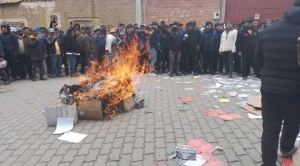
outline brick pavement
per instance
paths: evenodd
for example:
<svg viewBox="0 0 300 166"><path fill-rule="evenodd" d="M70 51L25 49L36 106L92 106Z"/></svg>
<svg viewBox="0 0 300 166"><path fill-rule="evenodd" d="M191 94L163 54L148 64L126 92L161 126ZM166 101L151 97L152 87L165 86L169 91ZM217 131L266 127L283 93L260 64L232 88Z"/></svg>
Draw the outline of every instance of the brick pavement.
<svg viewBox="0 0 300 166"><path fill-rule="evenodd" d="M213 84L207 75L198 79L191 77L176 77L171 79L167 76L149 77L145 75L137 86L139 92L138 96L145 99L146 108L123 114L117 115L114 120L106 121L90 121L82 120L74 127L73 131L89 135L82 142L75 144L57 140L57 136L52 135L55 127L47 127L43 113L43 107L55 105L58 100L58 92L63 85L77 83L77 78L56 78L45 81L29 82L17 81L8 86L0 85L0 98L1 102L0 109L0 165L26 165L30 166L37 165L73 165L121 166L134 165L138 166L152 166L155 162L161 166L177 164L173 161L168 161L166 155L172 151L176 144L184 144L188 141L195 138L202 139L212 144L223 147L224 151L217 151L213 154L226 165L249 166L261 165L260 141L262 131L261 120L253 120L248 118L246 113L237 106L234 99L231 103L219 103L219 99L232 89L221 89L223 92L206 95L202 95L207 89L195 86L195 84ZM226 122L216 117L205 116L203 111L214 109L213 105L218 105L226 112L240 114L244 119ZM195 102L183 105L178 96L190 96L195 98ZM243 89L254 89L247 87L237 89L239 93ZM184 90L184 88L194 88L193 92ZM180 113L179 108L189 109ZM152 113L145 114L144 110ZM248 85L257 83L253 82ZM175 82L182 82L181 84Z"/></svg>

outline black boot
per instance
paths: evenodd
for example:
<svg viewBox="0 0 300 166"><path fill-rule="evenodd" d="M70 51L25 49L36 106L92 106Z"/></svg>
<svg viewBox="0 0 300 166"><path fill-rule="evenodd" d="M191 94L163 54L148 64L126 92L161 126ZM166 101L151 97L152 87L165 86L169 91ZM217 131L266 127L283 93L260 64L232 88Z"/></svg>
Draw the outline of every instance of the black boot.
<svg viewBox="0 0 300 166"><path fill-rule="evenodd" d="M5 85L9 85L10 83L10 81L9 80L5 80L4 83Z"/></svg>
<svg viewBox="0 0 300 166"><path fill-rule="evenodd" d="M231 73L230 72L228 78L233 78L233 74Z"/></svg>
<svg viewBox="0 0 300 166"><path fill-rule="evenodd" d="M42 77L41 75L40 80L48 80L43 76Z"/></svg>

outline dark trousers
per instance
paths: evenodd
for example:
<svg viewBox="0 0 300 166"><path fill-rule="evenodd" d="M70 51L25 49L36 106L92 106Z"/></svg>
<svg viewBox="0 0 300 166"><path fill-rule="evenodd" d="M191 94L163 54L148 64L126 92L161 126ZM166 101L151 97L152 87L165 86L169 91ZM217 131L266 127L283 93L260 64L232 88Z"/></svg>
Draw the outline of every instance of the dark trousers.
<svg viewBox="0 0 300 166"><path fill-rule="evenodd" d="M184 50L182 48L181 52L180 65L180 71L183 72L181 73L186 72L185 63L185 58L186 54Z"/></svg>
<svg viewBox="0 0 300 166"><path fill-rule="evenodd" d="M9 78L5 70L5 69L0 68L0 76L2 80L7 81L9 80Z"/></svg>
<svg viewBox="0 0 300 166"><path fill-rule="evenodd" d="M199 67L198 69L199 63L199 53L195 50L187 50L185 54L185 68L187 73L190 73L192 71L195 73L193 74L198 74L199 72Z"/></svg>
<svg viewBox="0 0 300 166"><path fill-rule="evenodd" d="M20 75L20 78L24 79L26 76L28 71L27 68L27 62L26 64L27 58L25 54L18 54L17 57L17 62L18 60L17 64L18 68L17 66L19 77Z"/></svg>
<svg viewBox="0 0 300 166"><path fill-rule="evenodd" d="M62 61L64 65L65 69L66 76L67 75L69 75L69 70L68 57L69 56L65 55L63 56L62 57Z"/></svg>
<svg viewBox="0 0 300 166"><path fill-rule="evenodd" d="M39 69L39 73L40 77L43 77L44 76L44 72L43 61L42 60L40 61L32 61L32 74L34 78L36 78L37 68Z"/></svg>
<svg viewBox="0 0 300 166"><path fill-rule="evenodd" d="M28 57L27 55L26 60L27 73L30 78L32 77L32 63L29 55Z"/></svg>
<svg viewBox="0 0 300 166"><path fill-rule="evenodd" d="M170 74L173 74L174 72L174 68L175 66L175 71L178 75L179 73L179 68L181 53L181 51L175 51L169 50L169 66Z"/></svg>
<svg viewBox="0 0 300 166"><path fill-rule="evenodd" d="M13 53L9 51L5 51L4 53L5 55L4 60L8 61L7 62L7 65L5 69L5 70L9 77L11 77L15 79L17 79L17 64L16 55Z"/></svg>
<svg viewBox="0 0 300 166"><path fill-rule="evenodd" d="M81 67L80 71L82 75L83 74L85 73L85 70L87 62L87 57L85 53L86 52L80 52L80 56L77 57L77 59L75 69L77 72L77 68L80 61ZM100 56L99 60L100 59L101 62L102 56Z"/></svg>
<svg viewBox="0 0 300 166"><path fill-rule="evenodd" d="M167 54L166 51L161 51L163 52L158 52L157 57L156 67L155 67L157 72L161 72L160 71L164 73L166 70L166 65L167 57L165 56L168 56L168 52Z"/></svg>
<svg viewBox="0 0 300 166"><path fill-rule="evenodd" d="M262 142L261 146L262 150L262 154L263 166L276 166L279 135L282 125L282 121L284 121L282 131L282 135L280 141L280 150L286 153L290 152L294 148L294 144L296 140L297 136L299 132L300 116L300 96L291 97L270 93L262 92L262 105L263 127Z"/></svg>
<svg viewBox="0 0 300 166"><path fill-rule="evenodd" d="M216 59L214 51L208 50L206 51L204 51L203 54L203 71L206 72L209 70L209 72L212 72L210 73L214 72L214 68L217 68L215 67L216 61Z"/></svg>
<svg viewBox="0 0 300 166"><path fill-rule="evenodd" d="M225 68L225 72L228 73L233 73L234 69L234 54L230 51L226 51L228 52L223 52L223 57Z"/></svg>
<svg viewBox="0 0 300 166"><path fill-rule="evenodd" d="M238 73L236 74L241 74L241 57L237 54L239 53L235 53L234 56L234 71Z"/></svg>
<svg viewBox="0 0 300 166"><path fill-rule="evenodd" d="M46 59L47 73L47 74L51 74L52 64L51 60L51 56L47 56Z"/></svg>
<svg viewBox="0 0 300 166"><path fill-rule="evenodd" d="M242 60L242 77L247 77L251 74L250 73L251 66L253 70L256 76L256 77L260 78L261 76L261 72L257 66L254 60L254 52L244 53L243 51Z"/></svg>
<svg viewBox="0 0 300 166"><path fill-rule="evenodd" d="M223 55L219 55L221 54L217 51L216 51L215 55L216 53L217 63L217 67L216 71L219 71L219 73L222 73L224 68L224 60Z"/></svg>

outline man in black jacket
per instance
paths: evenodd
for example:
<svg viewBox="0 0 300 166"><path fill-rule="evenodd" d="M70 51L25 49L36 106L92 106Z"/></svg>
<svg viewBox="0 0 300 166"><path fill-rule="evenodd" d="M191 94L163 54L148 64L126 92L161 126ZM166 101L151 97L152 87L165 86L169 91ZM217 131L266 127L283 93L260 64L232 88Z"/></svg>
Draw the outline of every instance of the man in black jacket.
<svg viewBox="0 0 300 166"><path fill-rule="evenodd" d="M178 24L176 23L174 23L170 25L171 31L170 30L168 37L167 35L167 40L169 51L169 64L170 76L173 77L174 75L174 64L175 66L175 71L177 76L181 76L180 72L179 71L180 58L181 54L182 44L182 39L179 33ZM186 40L186 37L185 38Z"/></svg>
<svg viewBox="0 0 300 166"><path fill-rule="evenodd" d="M289 157L299 149L300 142L295 143L299 131L300 117L300 67L297 63L297 40L300 36L300 0L297 0L294 7L290 8L284 13L285 17L284 19L275 23L263 31L259 40L255 55L255 59L260 68L262 68L262 87L261 85L262 101L263 131L262 140L262 152L263 166L276 166L277 154L279 135L283 121L284 121L280 143L279 157Z"/></svg>
<svg viewBox="0 0 300 166"><path fill-rule="evenodd" d="M16 57L18 53L19 46L18 45L18 40L17 35L14 34L10 32L10 26L7 24L3 24L1 25L1 29L2 33L0 35L0 39L2 43L3 47L3 50L5 55L4 59L7 61L7 65L5 69L7 73L11 78L12 76L11 80L13 81L17 79L17 64Z"/></svg>
<svg viewBox="0 0 300 166"><path fill-rule="evenodd" d="M6 72L3 68L0 68L0 76L3 81L4 81L5 85L11 84L10 83L9 78ZM4 61L5 53L4 55L2 44L0 39L0 63Z"/></svg>
<svg viewBox="0 0 300 166"><path fill-rule="evenodd" d="M254 61L254 57L255 49L257 44L258 36L258 32L257 30L253 28L253 18L248 18L245 20L245 24L244 26L239 32L236 44L238 55L242 57L242 74L243 80L246 80L250 73L250 68L252 67L256 77L259 78L261 77L261 73Z"/></svg>
<svg viewBox="0 0 300 166"><path fill-rule="evenodd" d="M214 73L218 70L220 75L221 74L223 73L224 60L223 62L223 56L219 54L220 43L221 41L221 36L223 32L223 31L222 27L220 23L216 23L214 27L215 27L215 53L214 51L215 56L213 56L217 59L213 60L213 68L214 72L211 74L216 74Z"/></svg>
<svg viewBox="0 0 300 166"><path fill-rule="evenodd" d="M163 24L161 28L161 48L158 54L157 64L156 69L158 73L158 74L162 74L166 72L166 69L169 67L166 67L166 61L168 66L169 62L168 64L168 56L169 52L167 42L168 30L168 26L164 24Z"/></svg>

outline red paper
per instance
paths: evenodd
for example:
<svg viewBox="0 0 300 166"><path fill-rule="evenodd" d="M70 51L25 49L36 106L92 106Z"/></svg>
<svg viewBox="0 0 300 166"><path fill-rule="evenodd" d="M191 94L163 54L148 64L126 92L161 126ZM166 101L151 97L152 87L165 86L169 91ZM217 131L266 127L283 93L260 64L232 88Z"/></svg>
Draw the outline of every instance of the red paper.
<svg viewBox="0 0 300 166"><path fill-rule="evenodd" d="M196 84L197 87L204 87L206 85L202 84Z"/></svg>
<svg viewBox="0 0 300 166"><path fill-rule="evenodd" d="M283 158L282 161L283 166L292 166L293 164L292 163L292 159L290 158Z"/></svg>
<svg viewBox="0 0 300 166"><path fill-rule="evenodd" d="M209 160L203 165L206 166L225 166L225 164L224 164L219 160L215 157L214 157L212 153L201 153L200 155L207 158Z"/></svg>
<svg viewBox="0 0 300 166"><path fill-rule="evenodd" d="M216 149L216 147L206 142L199 139L194 139L190 141L185 144L192 147L197 151L197 153L201 154L199 153L213 153Z"/></svg>
<svg viewBox="0 0 300 166"><path fill-rule="evenodd" d="M242 117L236 114L227 114L225 115L221 115L219 116L222 120L227 121L237 120L242 119Z"/></svg>
<svg viewBox="0 0 300 166"><path fill-rule="evenodd" d="M205 110L205 115L211 116L215 116L226 115L227 113L225 111L221 110L207 110L206 112Z"/></svg>
<svg viewBox="0 0 300 166"><path fill-rule="evenodd" d="M159 164L155 164L152 166L159 166Z"/></svg>
<svg viewBox="0 0 300 166"><path fill-rule="evenodd" d="M195 101L193 97L178 97L184 102L194 102Z"/></svg>

